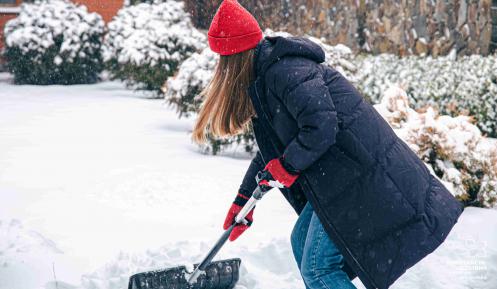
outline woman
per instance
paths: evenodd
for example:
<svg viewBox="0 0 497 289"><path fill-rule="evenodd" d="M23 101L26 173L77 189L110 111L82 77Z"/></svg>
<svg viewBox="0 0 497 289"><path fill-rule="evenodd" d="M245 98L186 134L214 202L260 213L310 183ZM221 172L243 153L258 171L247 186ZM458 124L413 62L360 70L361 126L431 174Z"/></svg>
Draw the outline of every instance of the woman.
<svg viewBox="0 0 497 289"><path fill-rule="evenodd" d="M317 45L303 38L263 37L256 20L234 0L226 0L221 5L209 29L210 48L221 55L213 80L203 94L205 100L193 133L194 141L204 142L207 134L219 137L230 136L244 131L251 124L255 133L259 151L251 163L234 202L230 208L223 227L227 229L256 186L255 175L262 170L266 177L260 186L277 185L300 216L292 233L291 242L294 255L307 288L355 288L351 281L357 275L367 288L387 288L408 269L434 250L442 243L462 212L462 206L435 177L431 175L424 164L394 132L375 110L339 72L322 64L325 57L323 50ZM248 228L253 220L252 211L247 218L249 224L237 226L229 238L233 241Z"/></svg>

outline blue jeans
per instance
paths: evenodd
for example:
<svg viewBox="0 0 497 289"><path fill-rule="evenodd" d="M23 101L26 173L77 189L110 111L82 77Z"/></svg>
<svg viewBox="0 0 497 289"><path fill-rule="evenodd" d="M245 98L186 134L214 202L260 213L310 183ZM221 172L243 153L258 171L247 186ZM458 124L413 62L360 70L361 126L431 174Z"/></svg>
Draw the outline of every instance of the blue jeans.
<svg viewBox="0 0 497 289"><path fill-rule="evenodd" d="M307 289L349 289L356 288L351 282L347 275L342 269L344 265L343 257L332 241L329 238L322 225L310 204L308 202L295 224L291 237L291 242L293 253L302 276Z"/></svg>

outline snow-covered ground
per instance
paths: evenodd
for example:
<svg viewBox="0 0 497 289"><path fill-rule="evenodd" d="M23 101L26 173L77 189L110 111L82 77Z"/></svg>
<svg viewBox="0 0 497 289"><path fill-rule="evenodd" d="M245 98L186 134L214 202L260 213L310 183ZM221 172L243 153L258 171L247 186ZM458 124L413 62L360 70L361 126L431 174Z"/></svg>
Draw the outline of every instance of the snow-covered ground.
<svg viewBox="0 0 497 289"><path fill-rule="evenodd" d="M189 138L192 120L178 120L174 111L164 106L161 100L150 100L125 89L121 83L109 82L93 85L67 86L16 86L9 84L9 75L0 74L0 289L111 289L126 288L128 275L140 271L197 262L219 236L226 212L250 161L249 156L235 150L220 156L202 155ZM405 274L392 288L497 288L497 210L468 208L444 245ZM257 208L253 227L236 242L227 244L219 258L241 257L243 265L242 275L237 289L291 289L304 288L293 260L289 243L289 235L296 218L292 210L277 191L272 191Z"/></svg>

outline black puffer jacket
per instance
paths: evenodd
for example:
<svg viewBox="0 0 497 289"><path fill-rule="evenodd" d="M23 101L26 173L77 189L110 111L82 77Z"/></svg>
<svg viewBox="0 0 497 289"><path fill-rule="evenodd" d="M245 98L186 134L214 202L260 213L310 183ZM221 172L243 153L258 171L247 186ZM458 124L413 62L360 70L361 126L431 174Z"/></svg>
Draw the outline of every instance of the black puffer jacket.
<svg viewBox="0 0 497 289"><path fill-rule="evenodd" d="M376 111L340 73L320 63L324 62L324 52L319 46L304 38L286 38L276 37L263 40L256 49L255 63L257 79L250 87L250 95L257 114L252 120L260 152L250 166L240 190L250 193L255 187L254 176L269 160L284 155L288 164L303 172L291 190L283 190L284 195L299 214L306 202L310 201L330 237L345 257L347 273L353 278L356 273L367 288L387 288L408 269L442 244L464 208L428 170L425 165L395 133Z"/></svg>

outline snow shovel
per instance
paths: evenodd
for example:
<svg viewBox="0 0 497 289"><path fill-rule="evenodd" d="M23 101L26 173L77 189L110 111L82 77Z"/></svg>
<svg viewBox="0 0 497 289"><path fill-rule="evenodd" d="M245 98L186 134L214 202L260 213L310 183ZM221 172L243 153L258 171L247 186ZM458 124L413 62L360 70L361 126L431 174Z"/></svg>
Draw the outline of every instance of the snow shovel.
<svg viewBox="0 0 497 289"><path fill-rule="evenodd" d="M222 235L200 264L196 264L192 273L188 272L185 266L180 266L173 268L136 274L130 277L128 289L230 289L234 287L238 281L239 277L239 269L241 260L237 258L212 262L213 259L228 239L232 231L237 224L246 223L245 217L255 206L269 190L271 188L257 186L248 202L245 205L235 219L235 223L229 228ZM258 174L256 178L258 184L261 178Z"/></svg>

